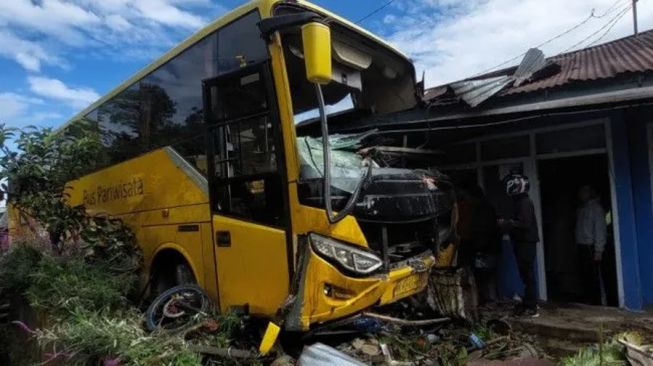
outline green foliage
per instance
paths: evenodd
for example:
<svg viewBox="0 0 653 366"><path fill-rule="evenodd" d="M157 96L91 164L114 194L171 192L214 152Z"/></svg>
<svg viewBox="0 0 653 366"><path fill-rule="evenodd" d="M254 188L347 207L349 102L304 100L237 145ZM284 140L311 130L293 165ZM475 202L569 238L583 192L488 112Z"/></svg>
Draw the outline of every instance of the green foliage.
<svg viewBox="0 0 653 366"><path fill-rule="evenodd" d="M131 365L157 365L196 366L201 365L201 357L187 349L182 338L153 336L146 334L141 325L141 314L132 309L118 312L90 312L80 309L73 312L66 322L61 322L47 330L39 332L37 336L44 346L58 347L68 358L66 364L77 365L86 365L104 359L120 359L120 364Z"/></svg>
<svg viewBox="0 0 653 366"><path fill-rule="evenodd" d="M12 199L16 202L22 202L34 194L44 191L55 196L61 196L66 182L83 173L93 169L97 163L97 158L102 148L97 129L93 123L86 120L81 120L59 132L54 132L49 128L42 128L31 126L21 130L0 126L0 145L4 154L0 159L1 172L0 178L8 179L12 186ZM15 149L11 149L9 143L13 140L15 144Z"/></svg>
<svg viewBox="0 0 653 366"><path fill-rule="evenodd" d="M59 251L80 250L89 261L110 263L114 271L134 271L140 266L141 256L139 249L135 244L132 232L120 221L103 216L89 216L84 207L72 207L67 204L70 188L66 186L67 182L96 168L103 149L96 124L86 120L79 120L60 131L55 132L47 128L29 127L21 131L0 125L0 180L10 182L2 186L2 191L8 194L8 203L37 220L47 231Z"/></svg>
<svg viewBox="0 0 653 366"><path fill-rule="evenodd" d="M55 257L29 243L21 243L16 245L0 259L0 283L15 293L25 293L30 305L47 315L48 326L37 330L36 338L43 349L56 349L65 360L65 364L76 365L96 364L100 360L118 358L121 365L167 365L192 366L201 365L201 357L187 348L187 344L180 336L148 334L142 326L142 314L128 302L127 296L136 281L132 273L115 274L98 264L90 263L79 257ZM236 320L228 319L223 323L218 323L227 331ZM219 333L211 337L222 338Z"/></svg>
<svg viewBox="0 0 653 366"><path fill-rule="evenodd" d="M49 235L43 243L37 242L14 243L11 250L0 258L0 288L24 295L30 305L46 316L44 327L36 331L36 339L43 350L52 350L65 365L96 365L108 360L117 360L120 365L153 365L197 366L202 364L202 356L188 349L190 343L185 334L148 334L143 327L143 315L127 300L135 288L142 257L131 230L120 221L106 216L89 216L84 207L72 207L67 203L70 187L66 187L67 182L95 168L102 149L99 133L95 125L87 121L80 121L61 131L31 127L19 131L0 125L0 181L10 182L1 186L1 191L8 194L8 203L39 222ZM242 327L240 318L228 315L212 320L215 325L207 332L195 334L192 341L200 344L227 347L232 345L231 337Z"/></svg>
<svg viewBox="0 0 653 366"><path fill-rule="evenodd" d="M28 300L34 307L46 310L52 315L64 313L72 309L116 309L128 305L126 297L134 285L136 278L130 274L114 274L99 265L89 265L79 258L64 259L45 256L39 264L39 269L30 275L31 284L26 293Z"/></svg>
<svg viewBox="0 0 653 366"><path fill-rule="evenodd" d="M14 242L10 250L0 257L0 287L9 292L18 293L24 292L31 284L31 275L37 267L43 255L41 250L24 242Z"/></svg>
<svg viewBox="0 0 653 366"><path fill-rule="evenodd" d="M577 352L574 356L570 356L562 359L560 363L563 366L624 366L628 365L624 355L623 346L613 341L604 344L599 347L595 346L583 348Z"/></svg>

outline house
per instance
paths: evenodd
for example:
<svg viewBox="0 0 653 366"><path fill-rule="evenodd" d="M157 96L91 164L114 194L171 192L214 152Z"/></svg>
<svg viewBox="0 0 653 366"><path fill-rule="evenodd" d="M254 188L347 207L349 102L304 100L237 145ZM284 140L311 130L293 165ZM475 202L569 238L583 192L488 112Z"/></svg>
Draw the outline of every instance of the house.
<svg viewBox="0 0 653 366"><path fill-rule="evenodd" d="M539 296L542 300L574 301L579 289L573 230L578 188L589 183L596 189L607 212L606 223L609 227L609 242L603 266L605 297L609 305L638 310L653 304L653 30L607 43L547 58L538 50L529 51L520 65L426 90L423 101L425 108L362 123L339 132L378 128L382 134L403 137L404 146L418 146L441 150L442 154L432 159L430 166L446 172L462 185L480 185L500 216L510 216L510 202L503 191L502 178L510 172L520 171L531 178L531 196L534 201L542 239L538 246L537 269ZM504 242L504 253L501 259L501 293L509 297L520 288L509 244Z"/></svg>

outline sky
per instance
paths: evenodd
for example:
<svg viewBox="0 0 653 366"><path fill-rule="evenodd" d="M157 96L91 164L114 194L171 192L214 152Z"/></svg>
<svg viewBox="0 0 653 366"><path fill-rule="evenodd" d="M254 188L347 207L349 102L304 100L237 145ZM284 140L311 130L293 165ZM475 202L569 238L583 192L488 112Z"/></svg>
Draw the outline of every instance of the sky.
<svg viewBox="0 0 653 366"><path fill-rule="evenodd" d="M244 2L240 0L0 0L0 123L18 127L29 125L58 126L187 37L214 19ZM387 40L414 60L419 80L424 72L427 88L471 76L499 65L507 66L519 63L519 56L531 47L540 46L547 56L604 42L632 34L632 13L627 10L632 0L315 0L314 2L353 21L362 20L361 25ZM653 0L638 0L639 29L643 30L653 29Z"/></svg>

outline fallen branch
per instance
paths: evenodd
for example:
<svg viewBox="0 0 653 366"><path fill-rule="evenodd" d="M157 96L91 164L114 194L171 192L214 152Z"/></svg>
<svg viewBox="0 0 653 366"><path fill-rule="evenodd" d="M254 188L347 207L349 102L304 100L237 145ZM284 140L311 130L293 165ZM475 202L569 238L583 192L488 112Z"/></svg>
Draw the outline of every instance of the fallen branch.
<svg viewBox="0 0 653 366"><path fill-rule="evenodd" d="M33 330L23 322L21 321L12 321L12 324L16 325L21 329L27 333L31 335L36 335L37 333L37 332Z"/></svg>
<svg viewBox="0 0 653 366"><path fill-rule="evenodd" d="M366 312L361 315L373 318L387 322L393 323L404 326L424 326L449 322L451 318L438 318L434 319L414 320L409 320L392 317L374 313Z"/></svg>
<svg viewBox="0 0 653 366"><path fill-rule="evenodd" d="M225 358L244 359L254 359L258 357L258 354L254 352L248 350L234 349L230 347L228 348L222 348L207 346L191 345L188 347L191 351L207 355L216 356Z"/></svg>

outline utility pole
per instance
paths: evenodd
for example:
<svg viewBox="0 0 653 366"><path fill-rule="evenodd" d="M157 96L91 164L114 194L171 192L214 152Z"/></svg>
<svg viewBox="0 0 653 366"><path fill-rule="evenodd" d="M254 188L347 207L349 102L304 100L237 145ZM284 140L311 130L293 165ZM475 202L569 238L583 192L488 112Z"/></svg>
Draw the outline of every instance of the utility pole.
<svg viewBox="0 0 653 366"><path fill-rule="evenodd" d="M639 0L632 0L633 19L634 31L634 35L637 36L638 36L638 28L637 9L637 1Z"/></svg>

